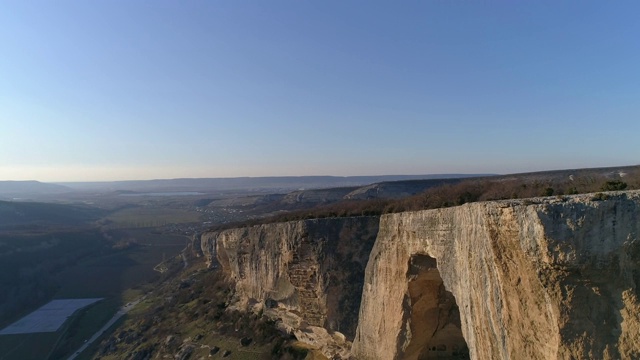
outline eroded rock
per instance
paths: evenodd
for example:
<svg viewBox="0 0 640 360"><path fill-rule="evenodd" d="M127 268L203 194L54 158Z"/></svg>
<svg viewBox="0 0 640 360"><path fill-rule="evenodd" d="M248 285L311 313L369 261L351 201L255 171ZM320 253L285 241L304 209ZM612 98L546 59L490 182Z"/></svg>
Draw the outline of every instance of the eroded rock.
<svg viewBox="0 0 640 360"><path fill-rule="evenodd" d="M552 198L476 203L450 208L386 215L381 218L380 231L368 264L357 333L351 352L356 359L414 359L451 354L455 344L457 354L466 351L459 341L458 325L472 359L634 359L640 357L640 342L631 340L640 337L638 290L640 286L640 245L638 234L640 227L640 198L638 192L614 193L606 201L591 201L592 195L573 196L562 200ZM432 263L415 274L412 265L417 256ZM442 286L432 281L437 273L442 278ZM416 280L425 282L417 287Z"/></svg>
<svg viewBox="0 0 640 360"><path fill-rule="evenodd" d="M217 258L223 271L235 282L236 298L232 308L251 309L275 320L278 328L319 349L329 358L348 358L349 340L354 339L351 356L356 359L418 359L439 357L485 359L640 359L640 253L640 192L608 193L606 198L590 195L476 203L450 208L384 215L379 222L377 218L346 218L299 221L206 233L200 238L201 251L211 263Z"/></svg>
<svg viewBox="0 0 640 360"><path fill-rule="evenodd" d="M340 331L352 340L355 333L366 264L378 230L379 219L375 217L359 217L355 218L340 218L320 219L271 224L206 233L201 236L202 252L210 262L216 257L223 271L235 282L236 298L232 308L248 309L266 303L266 308L281 308L299 315L308 325L326 328L330 331Z"/></svg>

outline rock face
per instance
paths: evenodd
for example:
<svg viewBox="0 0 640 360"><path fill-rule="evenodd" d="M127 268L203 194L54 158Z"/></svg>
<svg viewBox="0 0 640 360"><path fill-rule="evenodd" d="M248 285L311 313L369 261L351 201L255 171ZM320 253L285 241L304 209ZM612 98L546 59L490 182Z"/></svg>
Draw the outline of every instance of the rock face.
<svg viewBox="0 0 640 360"><path fill-rule="evenodd" d="M324 328L330 332L341 332L350 340L354 338L361 297L365 268L378 231L379 217L358 217L306 220L205 233L198 239L194 239L194 246L199 246L209 263L215 263L216 259L222 269L236 284L236 307L245 308L258 304L264 306L266 312L280 310L278 317L288 320L284 326L294 333L306 327ZM316 333L321 329L308 329L298 337ZM320 337L332 337L325 331Z"/></svg>
<svg viewBox="0 0 640 360"><path fill-rule="evenodd" d="M381 218L379 233L367 266L357 331L352 350L355 359L422 359L437 358L510 359L640 359L640 238L640 192L609 193L608 198L583 195L561 198L550 198L476 203L450 208L386 215Z"/></svg>
<svg viewBox="0 0 640 360"><path fill-rule="evenodd" d="M456 207L373 217L308 220L205 233L193 243L211 263L217 263L236 284L237 306L243 308L261 306L266 314L282 320L283 328L292 333L301 341L317 346L328 358L390 359L636 359L640 358L640 191L608 193L603 196L587 195L476 203Z"/></svg>

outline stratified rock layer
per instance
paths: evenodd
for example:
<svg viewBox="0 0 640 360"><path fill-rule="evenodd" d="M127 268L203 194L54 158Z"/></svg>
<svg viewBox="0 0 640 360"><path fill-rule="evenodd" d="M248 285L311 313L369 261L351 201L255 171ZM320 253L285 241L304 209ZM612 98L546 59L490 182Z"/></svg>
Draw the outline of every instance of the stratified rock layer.
<svg viewBox="0 0 640 360"><path fill-rule="evenodd" d="M637 232L640 228L640 197L638 192L609 193L608 198L585 195L568 197L475 203L451 208L385 215L381 219L379 233L367 266L357 331L352 350L355 359L415 359L451 355L451 347L462 348L456 326L460 326L471 359L640 359L640 245ZM435 326L421 323L430 317L444 322ZM413 269L416 257L427 263ZM456 304L452 304L446 292L452 293ZM440 286L436 275L440 275L444 290ZM434 337L434 332L442 331L441 337ZM436 290L442 295L432 296ZM454 311L459 311L459 320Z"/></svg>

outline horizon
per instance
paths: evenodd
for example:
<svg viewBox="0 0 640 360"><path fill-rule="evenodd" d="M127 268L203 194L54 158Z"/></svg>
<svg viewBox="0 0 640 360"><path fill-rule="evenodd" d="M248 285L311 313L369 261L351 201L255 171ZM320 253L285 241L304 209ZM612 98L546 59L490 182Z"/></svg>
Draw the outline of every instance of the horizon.
<svg viewBox="0 0 640 360"><path fill-rule="evenodd" d="M240 176L218 177L188 177L166 178L127 179L113 180L79 181L43 181L35 179L17 180L4 180L0 179L0 182L36 182L57 184L72 183L91 183L114 182L133 182L177 180L196 180L219 179L237 179L278 178L303 178L307 177L311 178L316 177L347 178L370 177L381 177L406 176L410 177L417 176L446 176L450 175L457 176L485 176L508 175L510 174L485 173L435 173L431 174L403 174L349 175L339 176L341 175L278 175L256 176Z"/></svg>
<svg viewBox="0 0 640 360"><path fill-rule="evenodd" d="M584 167L558 168L501 173L493 172L478 172L472 173L458 172L436 173L395 173L381 174L347 175L316 174L304 175L270 175L248 176L220 176L198 177L178 177L156 178L123 179L107 180L90 180L84 181L68 180L56 181L58 180L47 181L36 179L23 179L19 180L9 179L0 179L0 182L35 182L56 184L75 183L98 183L121 182L165 181L178 180L195 180L218 179L244 179L267 178L292 178L315 177L349 178L366 177L390 177L397 176L418 177L423 176L428 177L451 176L471 176L501 176L560 171L603 169L611 168L611 169L640 166L640 163L636 164L630 164Z"/></svg>
<svg viewBox="0 0 640 360"><path fill-rule="evenodd" d="M581 168L622 166L638 163L640 123L640 46L638 42L640 2L623 1L612 3L586 1L576 5L546 1L533 3L465 4L414 1L401 4L285 1L276 3L227 1L187 3L153 2L64 3L9 1L0 6L0 38L6 50L0 60L0 180L59 182L130 181L150 179L286 176L368 176L372 174L515 173Z"/></svg>

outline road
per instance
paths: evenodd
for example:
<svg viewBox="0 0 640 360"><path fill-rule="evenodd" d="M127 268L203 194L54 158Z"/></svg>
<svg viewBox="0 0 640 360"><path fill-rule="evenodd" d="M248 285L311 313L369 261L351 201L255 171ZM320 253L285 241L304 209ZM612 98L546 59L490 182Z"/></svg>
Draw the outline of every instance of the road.
<svg viewBox="0 0 640 360"><path fill-rule="evenodd" d="M82 347L75 351L67 360L73 360L88 347L106 331L117 321L128 312L135 307L138 303L144 299L144 296L120 308L114 316L100 329L89 339L84 343Z"/></svg>

